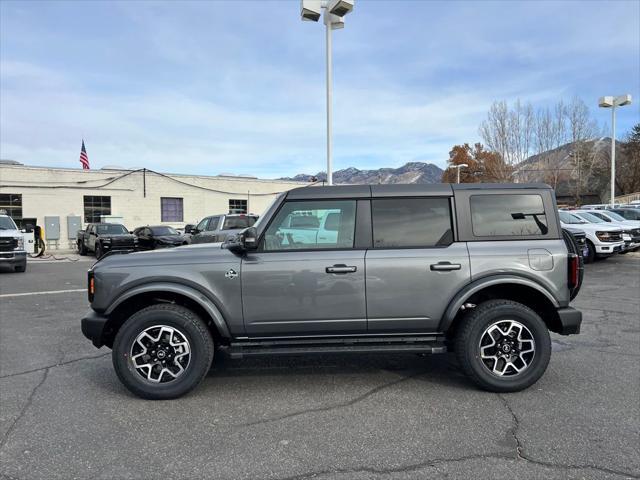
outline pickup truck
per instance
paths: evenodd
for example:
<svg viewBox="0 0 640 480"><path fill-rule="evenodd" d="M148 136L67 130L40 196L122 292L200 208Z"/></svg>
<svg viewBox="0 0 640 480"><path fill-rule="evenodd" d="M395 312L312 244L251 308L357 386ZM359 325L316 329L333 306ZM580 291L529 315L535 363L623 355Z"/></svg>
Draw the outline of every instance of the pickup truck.
<svg viewBox="0 0 640 480"><path fill-rule="evenodd" d="M106 253L112 251L131 251L136 250L138 243L137 237L129 232L126 227L120 224L104 223L89 223L84 230L78 231L77 238L77 244L79 255L86 255L93 252L98 260Z"/></svg>

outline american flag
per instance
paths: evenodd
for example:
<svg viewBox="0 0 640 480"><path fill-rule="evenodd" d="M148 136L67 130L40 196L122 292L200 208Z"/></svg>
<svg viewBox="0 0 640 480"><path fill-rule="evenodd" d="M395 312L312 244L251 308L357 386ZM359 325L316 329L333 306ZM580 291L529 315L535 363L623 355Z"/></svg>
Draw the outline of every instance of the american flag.
<svg viewBox="0 0 640 480"><path fill-rule="evenodd" d="M84 140L82 140L82 144L79 161L81 162L83 169L84 170L88 170L90 169L88 156L86 150L84 142Z"/></svg>

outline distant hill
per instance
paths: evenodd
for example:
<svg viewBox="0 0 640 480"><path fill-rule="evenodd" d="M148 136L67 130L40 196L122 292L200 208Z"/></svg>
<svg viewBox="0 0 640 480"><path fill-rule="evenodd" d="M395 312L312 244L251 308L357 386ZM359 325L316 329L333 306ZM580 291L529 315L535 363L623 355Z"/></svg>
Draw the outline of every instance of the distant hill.
<svg viewBox="0 0 640 480"><path fill-rule="evenodd" d="M339 184L387 184L410 183L421 184L440 183L443 170L435 165L430 163L418 162L410 162L399 168L382 168L374 170L362 170L352 167L340 170L334 171L333 176L334 183ZM290 180L307 182L311 182L314 178L319 181L326 180L326 172L319 172L315 175L307 174L299 174L292 177L285 177L280 180Z"/></svg>

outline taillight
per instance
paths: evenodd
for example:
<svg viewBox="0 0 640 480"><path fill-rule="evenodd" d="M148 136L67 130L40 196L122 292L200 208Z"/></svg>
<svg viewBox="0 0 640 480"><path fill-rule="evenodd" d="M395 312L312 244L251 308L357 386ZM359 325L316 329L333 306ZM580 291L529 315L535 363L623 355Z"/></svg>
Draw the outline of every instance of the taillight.
<svg viewBox="0 0 640 480"><path fill-rule="evenodd" d="M94 297L95 291L95 280L94 275L92 270L88 270L88 298L89 302L92 302Z"/></svg>
<svg viewBox="0 0 640 480"><path fill-rule="evenodd" d="M580 264L578 255L572 253L568 255L568 285L569 289L573 289L577 287L579 282L579 272Z"/></svg>

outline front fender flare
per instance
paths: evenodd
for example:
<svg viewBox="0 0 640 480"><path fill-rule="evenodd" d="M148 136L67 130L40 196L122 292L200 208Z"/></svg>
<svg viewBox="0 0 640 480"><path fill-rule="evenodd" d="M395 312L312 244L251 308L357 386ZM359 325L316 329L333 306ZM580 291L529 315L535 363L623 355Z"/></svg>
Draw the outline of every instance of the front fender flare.
<svg viewBox="0 0 640 480"><path fill-rule="evenodd" d="M214 303L206 296L201 292L191 287L176 283L166 282L154 282L154 283L137 286L126 291L116 298L105 311L105 315L109 315L120 305L128 299L140 294L158 292L169 292L184 296L195 302L199 305L208 313L221 336L227 339L231 337L228 327L220 311Z"/></svg>
<svg viewBox="0 0 640 480"><path fill-rule="evenodd" d="M458 312L464 303L474 294L488 287L503 284L516 284L532 288L543 294L556 308L560 308L558 300L545 288L536 282L525 277L514 275L493 275L488 277L484 277L476 280L466 286L460 291L456 295L450 302L440 323L438 331L445 332L449 329Z"/></svg>

